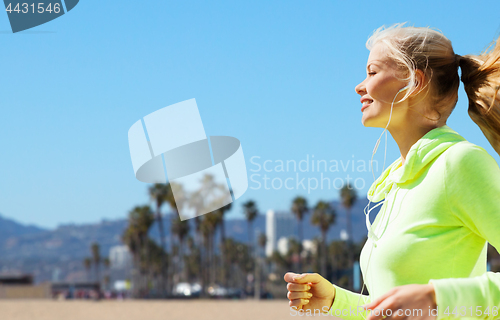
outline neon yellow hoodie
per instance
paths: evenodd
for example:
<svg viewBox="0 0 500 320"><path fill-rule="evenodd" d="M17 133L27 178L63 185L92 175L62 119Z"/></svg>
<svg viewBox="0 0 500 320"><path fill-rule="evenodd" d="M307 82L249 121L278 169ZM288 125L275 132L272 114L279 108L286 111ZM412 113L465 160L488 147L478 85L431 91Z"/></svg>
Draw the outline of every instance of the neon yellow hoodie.
<svg viewBox="0 0 500 320"><path fill-rule="evenodd" d="M500 319L500 273L486 272L487 240L498 250L500 246L500 169L494 159L482 148L467 141L446 125L430 131L414 144L409 151L404 166L399 158L388 167L369 189L368 198L373 202L385 200L372 226L378 240L369 238L363 247L360 258L360 264L364 280L370 296L362 295L359 305L367 303L394 287L409 284L434 284L438 309L438 319L450 319L457 315L463 319ZM359 295L335 285L336 295L330 313L345 319L361 319L367 314L357 310ZM421 313L429 314L429 310L422 310Z"/></svg>

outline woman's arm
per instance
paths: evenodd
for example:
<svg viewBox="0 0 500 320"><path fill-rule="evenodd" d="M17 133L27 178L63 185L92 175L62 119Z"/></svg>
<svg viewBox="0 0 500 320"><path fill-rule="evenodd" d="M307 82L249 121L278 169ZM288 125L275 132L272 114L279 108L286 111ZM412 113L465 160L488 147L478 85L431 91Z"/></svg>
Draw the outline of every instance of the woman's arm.
<svg viewBox="0 0 500 320"><path fill-rule="evenodd" d="M291 308L294 307L297 309L291 309L291 315L298 315L298 310L306 315L312 315L331 314L347 320L363 320L367 313L358 306L358 300L360 295L334 285L317 273L311 273L297 274L289 272L285 274L284 279L288 283L287 288L289 292L287 296L290 301L289 304ZM359 301L360 306L367 302L368 296L363 295Z"/></svg>
<svg viewBox="0 0 500 320"><path fill-rule="evenodd" d="M483 239L489 242L498 250L500 246L500 169L497 163L483 148L467 143L452 147L446 155L445 180L446 195L450 209L470 232L472 236L477 235L476 239ZM500 306L500 273L488 272L480 276L468 278L433 279L428 282L435 286L436 299L439 310L438 320L449 316L455 309L455 314L465 314L469 317L474 317L484 319L499 319L498 310ZM460 250L468 250L465 246Z"/></svg>
<svg viewBox="0 0 500 320"><path fill-rule="evenodd" d="M335 292L335 296L332 305L328 312L333 315L341 318L347 320L351 320L366 319L367 313L361 306L369 303L370 299L368 295L361 295L335 285L333 285Z"/></svg>

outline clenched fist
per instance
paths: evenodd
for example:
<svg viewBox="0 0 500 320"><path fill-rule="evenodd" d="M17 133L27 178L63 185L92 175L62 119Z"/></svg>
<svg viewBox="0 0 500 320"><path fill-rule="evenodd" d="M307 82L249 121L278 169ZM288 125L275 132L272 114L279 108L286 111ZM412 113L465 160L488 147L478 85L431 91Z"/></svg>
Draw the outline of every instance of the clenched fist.
<svg viewBox="0 0 500 320"><path fill-rule="evenodd" d="M308 273L298 274L289 272L284 275L284 280L288 283L287 288L288 292L287 297L290 301L289 306L297 309L310 310L314 314L315 310L320 310L318 312L328 312L332 306L335 294L335 287L327 280L317 273Z"/></svg>

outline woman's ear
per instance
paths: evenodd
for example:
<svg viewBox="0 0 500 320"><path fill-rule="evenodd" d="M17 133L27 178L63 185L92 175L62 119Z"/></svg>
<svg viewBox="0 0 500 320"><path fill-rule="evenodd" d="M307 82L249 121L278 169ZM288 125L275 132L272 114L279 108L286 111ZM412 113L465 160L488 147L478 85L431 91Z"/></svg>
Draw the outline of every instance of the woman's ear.
<svg viewBox="0 0 500 320"><path fill-rule="evenodd" d="M415 76L414 89L412 93L412 95L415 95L421 92L425 87L426 76L425 75L423 71L419 69L418 68L415 72Z"/></svg>

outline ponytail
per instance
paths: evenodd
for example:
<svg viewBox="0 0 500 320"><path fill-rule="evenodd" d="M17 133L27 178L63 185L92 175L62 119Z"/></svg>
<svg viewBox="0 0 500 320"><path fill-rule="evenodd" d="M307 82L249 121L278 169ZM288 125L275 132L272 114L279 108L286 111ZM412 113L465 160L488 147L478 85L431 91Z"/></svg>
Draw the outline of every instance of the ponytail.
<svg viewBox="0 0 500 320"><path fill-rule="evenodd" d="M479 127L496 152L500 155L500 37L494 47L490 52L485 52L479 55L474 55L458 56L458 63L462 71L461 79L468 97L469 103L468 113L471 118Z"/></svg>

